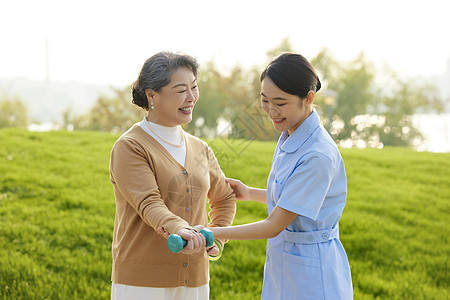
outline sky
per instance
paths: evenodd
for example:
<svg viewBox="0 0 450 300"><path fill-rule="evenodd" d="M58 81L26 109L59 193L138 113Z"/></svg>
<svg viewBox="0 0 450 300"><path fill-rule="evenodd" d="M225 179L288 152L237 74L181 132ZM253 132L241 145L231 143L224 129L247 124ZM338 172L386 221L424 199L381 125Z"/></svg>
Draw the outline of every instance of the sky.
<svg viewBox="0 0 450 300"><path fill-rule="evenodd" d="M0 77L26 77L38 80L46 80L46 53L48 53L49 78L53 81L76 81L86 83L126 86L136 79L142 65L147 58L160 51L181 51L196 57L202 64L212 59L224 71L239 63L244 68L254 65L265 65L267 51L279 45L282 39L288 37L295 51L311 59L326 47L336 60L344 62L354 60L362 51L368 60L379 66L386 65L401 75L410 77L442 75L446 70L450 57L450 1L446 0L381 0L375 1L353 0L326 0L322 1L282 0L229 0L225 1L205 0L117 1L113 0L41 1L5 0L0 2Z"/></svg>

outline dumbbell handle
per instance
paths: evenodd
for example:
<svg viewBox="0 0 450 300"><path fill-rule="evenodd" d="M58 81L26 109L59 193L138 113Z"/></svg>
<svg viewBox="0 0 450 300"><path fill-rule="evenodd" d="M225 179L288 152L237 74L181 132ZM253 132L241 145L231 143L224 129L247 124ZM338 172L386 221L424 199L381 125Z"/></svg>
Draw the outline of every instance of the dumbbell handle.
<svg viewBox="0 0 450 300"><path fill-rule="evenodd" d="M177 234L171 234L168 239L168 246L171 251L175 253L179 253L187 244L187 241ZM200 231L200 233L205 237L206 243L206 247L209 247L213 245L214 241L214 236L211 230L205 228Z"/></svg>

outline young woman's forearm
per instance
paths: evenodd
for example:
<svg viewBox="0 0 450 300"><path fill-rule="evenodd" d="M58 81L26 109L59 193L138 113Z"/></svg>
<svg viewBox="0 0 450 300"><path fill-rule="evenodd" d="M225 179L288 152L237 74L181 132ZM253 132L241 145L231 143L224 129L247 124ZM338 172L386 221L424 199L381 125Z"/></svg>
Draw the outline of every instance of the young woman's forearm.
<svg viewBox="0 0 450 300"><path fill-rule="evenodd" d="M250 196L251 200L253 200L259 202L263 204L267 204L267 193L266 189L252 188L250 188Z"/></svg>
<svg viewBox="0 0 450 300"><path fill-rule="evenodd" d="M218 227L208 228L213 232L215 239L250 240L263 239L272 238L276 236L288 226L298 215L297 214L276 206L269 216L264 220L248 224L226 227Z"/></svg>
<svg viewBox="0 0 450 300"><path fill-rule="evenodd" d="M216 227L208 228L214 233L214 238L222 240L226 239L235 240L248 240L265 239L274 237L278 235L280 231L274 229L266 219L258 222L242 225L233 226L227 227Z"/></svg>

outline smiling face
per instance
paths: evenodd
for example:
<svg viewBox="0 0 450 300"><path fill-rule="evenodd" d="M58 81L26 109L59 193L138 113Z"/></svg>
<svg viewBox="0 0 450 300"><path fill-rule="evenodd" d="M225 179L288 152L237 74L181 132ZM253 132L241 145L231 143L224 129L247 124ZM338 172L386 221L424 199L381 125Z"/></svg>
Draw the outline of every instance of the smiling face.
<svg viewBox="0 0 450 300"><path fill-rule="evenodd" d="M169 83L158 92L149 89L145 91L149 102L149 107L152 107L151 102L153 102L154 109L150 109L147 117L149 121L165 126L175 126L189 123L192 119L192 112L195 104L199 97L199 91L197 85L196 78L191 70L186 67L181 67L172 73Z"/></svg>
<svg viewBox="0 0 450 300"><path fill-rule="evenodd" d="M290 136L312 112L313 106L312 106L314 95L313 91L308 92L307 98L301 99L299 96L290 94L285 92L276 86L270 78L266 76L261 83L261 106L271 119L275 130L282 132L287 130Z"/></svg>

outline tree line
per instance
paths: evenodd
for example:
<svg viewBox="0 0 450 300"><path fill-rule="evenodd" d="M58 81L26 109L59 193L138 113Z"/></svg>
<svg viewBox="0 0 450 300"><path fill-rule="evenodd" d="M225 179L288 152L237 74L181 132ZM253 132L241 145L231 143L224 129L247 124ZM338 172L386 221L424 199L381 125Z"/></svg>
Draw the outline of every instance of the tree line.
<svg viewBox="0 0 450 300"><path fill-rule="evenodd" d="M324 48L310 60L317 71L322 82L322 89L316 94L315 103L324 125L338 145L353 146L363 144L369 147L379 147L384 145L411 146L419 144L422 140L422 134L413 126L412 117L415 113L439 113L443 111L444 105L435 85L401 78L392 70L383 70L383 76L377 76L375 67L361 54L350 62L340 62L335 59L328 49ZM236 140L277 140L278 134L273 129L270 121L260 107L260 73L268 62L282 52L296 52L287 37L276 47L267 52L267 60L264 65L255 66L245 69L238 65L233 66L227 75L220 71L212 60L201 66L198 82L200 98L195 107L192 122L185 126L185 130L198 136L211 138L217 136L222 136ZM130 87L114 90L114 96L100 96L87 115L76 115L70 110L66 110L63 115L63 127L78 130L93 130L123 132L133 124L141 120L146 112L132 104ZM4 97L0 101L0 127L26 127L26 108L19 99Z"/></svg>

